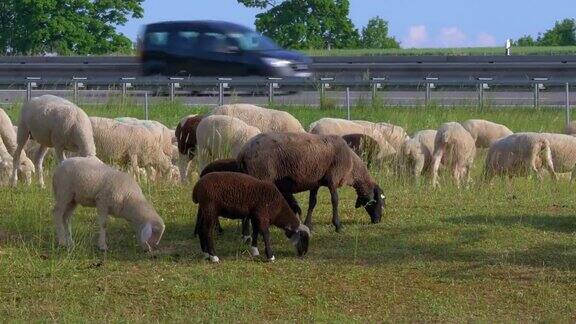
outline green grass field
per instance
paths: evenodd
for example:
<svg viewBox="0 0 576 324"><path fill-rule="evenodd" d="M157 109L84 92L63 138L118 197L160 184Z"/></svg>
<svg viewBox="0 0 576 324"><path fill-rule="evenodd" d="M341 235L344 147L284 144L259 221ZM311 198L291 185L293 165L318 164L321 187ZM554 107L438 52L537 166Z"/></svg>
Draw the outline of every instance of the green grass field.
<svg viewBox="0 0 576 324"><path fill-rule="evenodd" d="M516 179L511 182L499 181L487 186L478 179L484 160L481 152L475 165L473 185L458 191L446 177L440 190L432 190L427 184L418 187L384 169L372 171L387 194L387 207L381 224L371 225L365 211L354 209L355 194L351 188L341 188L340 208L344 230L338 235L330 224L331 210L328 192L322 188L315 214L315 226L308 255L300 260L279 229L273 229L272 243L278 260L273 264L252 259L241 242L238 221L223 221L225 232L215 243L221 264L211 264L202 260L198 240L192 236L197 208L190 199L193 183L182 187L164 183L142 184L143 190L166 222L167 228L159 250L152 257L141 252L130 226L123 220L110 219L108 253L100 253L95 246L96 223L94 209L79 208L73 219L73 235L77 246L70 250L56 248L51 213L51 192L37 187L0 188L0 318L9 321L188 322L312 321L405 322L513 322L538 321L571 322L576 319L576 202L573 185L566 181L555 183L547 179L541 183L533 179ZM467 108L440 108L426 109L385 108L353 110L353 118L375 121L388 121L405 127L409 132L436 127L444 121L484 118L507 124L512 130L561 131L564 122L562 110L503 109L479 111ZM166 104L151 107L150 117L173 127L182 116L206 110ZM121 108L112 106L84 107L90 115L143 117L142 107ZM289 109L305 126L324 116L344 117L342 110ZM297 196L303 208L307 205L307 194ZM16 107L7 111L14 120L19 113Z"/></svg>
<svg viewBox="0 0 576 324"><path fill-rule="evenodd" d="M420 55L437 55L460 56L465 56L476 55L480 56L497 55L505 55L504 46L501 47L482 47L460 48L425 48L403 49L348 49L320 50L304 50L305 53L312 56L364 56L397 55L403 56ZM559 46L553 47L535 46L533 47L513 47L511 50L512 55L576 55L576 46Z"/></svg>

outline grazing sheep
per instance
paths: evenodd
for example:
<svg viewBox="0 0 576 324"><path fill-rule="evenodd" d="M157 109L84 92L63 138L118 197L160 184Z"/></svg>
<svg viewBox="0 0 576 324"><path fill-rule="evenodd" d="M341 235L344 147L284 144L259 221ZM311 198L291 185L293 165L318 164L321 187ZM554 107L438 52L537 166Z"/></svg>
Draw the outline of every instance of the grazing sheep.
<svg viewBox="0 0 576 324"><path fill-rule="evenodd" d="M352 121L334 118L323 118L310 125L310 133L320 135L335 135L342 136L352 134L361 134L369 136L378 143L378 152L377 159L381 161L396 155L397 151L386 139L373 123L363 124L356 121Z"/></svg>
<svg viewBox="0 0 576 324"><path fill-rule="evenodd" d="M475 142L471 135L459 123L453 122L449 122L441 125L435 137L434 150L432 161L432 182L434 187L439 186L438 177L438 172L441 162L444 161L447 168L451 170L455 179L458 188L464 178L468 183L470 179L470 169L473 165L475 155L476 151Z"/></svg>
<svg viewBox="0 0 576 324"><path fill-rule="evenodd" d="M211 113L211 115L225 115L237 118L249 125L257 128L262 132L305 132L305 130L297 119L287 112L264 108L248 104L232 104L216 107Z"/></svg>
<svg viewBox="0 0 576 324"><path fill-rule="evenodd" d="M374 123L366 121L359 120L355 120L354 122L373 129L379 131L384 137L389 144L398 152L402 145L409 137L405 130L402 127L388 123L382 122L378 123Z"/></svg>
<svg viewBox="0 0 576 324"><path fill-rule="evenodd" d="M415 133L413 137L405 141L400 150L400 157L402 165L406 166L411 172L412 177L416 180L422 175L431 173L432 158L434 151L434 144L437 132L436 130L425 130Z"/></svg>
<svg viewBox="0 0 576 324"><path fill-rule="evenodd" d="M371 137L367 135L361 134L350 134L342 136L342 137L347 143L350 148L360 157L366 162L368 168L370 168L372 162L376 157L379 151L379 146L378 142Z"/></svg>
<svg viewBox="0 0 576 324"><path fill-rule="evenodd" d="M200 115L190 115L183 118L178 124L175 131L175 135L178 143L179 158L178 165L180 173L181 182L186 183L188 176L187 174L190 161L193 159L196 152L197 141L196 136L196 132L198 125L204 116Z"/></svg>
<svg viewBox="0 0 576 324"><path fill-rule="evenodd" d="M332 222L338 232L341 228L338 212L338 196L337 189L346 184L355 188L357 195L356 208L363 206L371 217L372 223L379 223L384 205L384 197L382 191L372 177L362 161L347 145L341 137L333 135L319 135L304 133L264 133L255 137L246 144L238 156L238 162L246 173L259 179L275 183L283 194L294 211L301 214L300 209L292 194L310 190L309 207L305 223L309 228L312 223L312 213L316 204L317 194L320 187L325 185L330 190L332 206Z"/></svg>
<svg viewBox="0 0 576 324"><path fill-rule="evenodd" d="M507 175L510 179L514 176L525 176L533 172L541 179L540 171L544 166L555 178L554 163L552 159L551 145L550 141L541 134L537 133L517 133L501 139L492 144L489 149L486 159L484 174L487 180L491 180L494 176L501 175Z"/></svg>
<svg viewBox="0 0 576 324"><path fill-rule="evenodd" d="M201 178L194 187L192 196L193 202L199 204L196 225L195 234L199 235L201 248L206 258L216 263L220 259L215 255L213 239L213 233L219 216L235 219L250 219L253 229L250 253L254 256L258 256L257 240L258 234L262 234L265 246L265 251L268 261L276 260L271 247L269 226L274 225L284 230L285 234L296 248L298 255L302 256L308 251L309 239L309 231L307 227L301 224L299 220L274 184L254 178L244 174L228 172L218 172L208 174Z"/></svg>
<svg viewBox="0 0 576 324"><path fill-rule="evenodd" d="M197 128L197 145L199 169L202 170L208 163L221 158L236 157L243 145L253 137L260 133L260 129L248 125L241 120L234 117L221 115L211 115L202 119Z"/></svg>
<svg viewBox="0 0 576 324"><path fill-rule="evenodd" d="M202 177L210 173L219 172L231 172L244 173L241 167L236 159L221 159L212 162L205 167L201 172L200 177Z"/></svg>
<svg viewBox="0 0 576 324"><path fill-rule="evenodd" d="M125 219L133 224L140 244L144 250L150 251L158 245L165 228L164 223L151 204L147 201L138 185L132 177L105 164L95 157L74 157L64 161L54 170L53 189L55 204L53 214L59 246L69 246L73 245L70 226L70 219L76 206L96 207L98 212L98 220L99 230L98 247L102 250L107 250L106 235L106 222L108 214Z"/></svg>
<svg viewBox="0 0 576 324"><path fill-rule="evenodd" d="M44 187L43 170L43 161L48 148L53 146L58 164L65 159L64 150L74 152L80 156L96 156L96 149L91 124L89 119L85 112L74 104L65 99L51 95L44 95L39 97L33 98L22 107L17 139L17 146L13 156L13 165L12 184L16 185L18 177L17 167L20 163L23 148L31 137L40 144L40 148L37 152L34 161L35 166L41 187Z"/></svg>
<svg viewBox="0 0 576 324"><path fill-rule="evenodd" d="M167 127L161 123L157 121L151 120L142 120L130 117L120 117L114 119L117 121L126 124L132 125L139 126L144 128L154 135L155 137L161 144L163 152L173 160L176 161L178 157L177 150L173 144L176 143L175 131Z"/></svg>
<svg viewBox="0 0 576 324"><path fill-rule="evenodd" d="M4 145L11 157L8 161L13 162L12 158L14 154L17 147L17 134L16 127L12 123L9 117L3 109L0 109L0 137ZM32 179L32 175L34 172L34 165L27 155L25 151L22 151L20 159L20 164L19 171L24 177L26 183L30 184ZM7 160L3 159L5 161Z"/></svg>
<svg viewBox="0 0 576 324"><path fill-rule="evenodd" d="M472 119L462 122L461 124L470 134L475 141L476 148L488 148L495 142L500 139L508 136L514 133L505 126L500 124L495 123L490 121L477 119Z"/></svg>
<svg viewBox="0 0 576 324"><path fill-rule="evenodd" d="M138 168L142 167L148 168L150 179L154 179L155 172L158 171L167 178L172 174L172 165L168 156L163 151L161 147L162 144L148 131L139 126L126 124L118 122L112 119L97 117L90 117L90 121L94 132L94 139L97 149L99 158L104 161L111 163L117 163L121 165L129 165L130 173L137 177L140 173Z"/></svg>
<svg viewBox="0 0 576 324"><path fill-rule="evenodd" d="M553 164L554 173L566 173L571 172L571 179L575 181L576 169L576 137L570 136L571 135L548 133L542 133L541 135L550 142L550 147Z"/></svg>

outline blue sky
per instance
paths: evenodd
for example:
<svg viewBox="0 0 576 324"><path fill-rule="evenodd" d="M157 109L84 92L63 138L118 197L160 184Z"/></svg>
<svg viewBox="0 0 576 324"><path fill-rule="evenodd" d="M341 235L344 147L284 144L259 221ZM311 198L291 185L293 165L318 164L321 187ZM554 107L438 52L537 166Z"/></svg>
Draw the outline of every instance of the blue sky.
<svg viewBox="0 0 576 324"><path fill-rule="evenodd" d="M576 3L572 0L395 0L351 0L351 18L358 29L364 26L371 17L378 15L390 22L391 34L401 41L403 47L451 47L474 46L502 46L507 38L517 38L525 34L534 35L551 27L556 20L576 16ZM168 20L193 20L202 19L225 20L253 26L255 15L260 11L246 8L238 4L236 0L144 0L145 18L137 20L132 20L125 26L120 26L119 30L134 40L142 24Z"/></svg>

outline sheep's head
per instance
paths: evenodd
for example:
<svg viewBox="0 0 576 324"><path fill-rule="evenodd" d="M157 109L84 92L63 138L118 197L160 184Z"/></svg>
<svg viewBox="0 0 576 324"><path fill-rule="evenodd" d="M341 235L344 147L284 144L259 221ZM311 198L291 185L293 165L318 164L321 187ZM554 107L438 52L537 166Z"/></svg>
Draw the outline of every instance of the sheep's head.
<svg viewBox="0 0 576 324"><path fill-rule="evenodd" d="M355 208L364 207L370 217L373 224L379 223L381 219L383 209L385 206L385 196L382 190L378 185L374 185L374 188L371 195L359 195L356 201Z"/></svg>
<svg viewBox="0 0 576 324"><path fill-rule="evenodd" d="M161 239L164 232L165 227L164 222L160 220L155 220L146 222L141 228L139 237L140 239L140 243L142 247L145 251L150 252L157 247Z"/></svg>
<svg viewBox="0 0 576 324"><path fill-rule="evenodd" d="M310 231L308 227L302 224L301 224L296 231L293 231L290 233L287 232L287 235L290 239L291 243L295 246L298 256L302 257L307 253L309 244L310 236Z"/></svg>

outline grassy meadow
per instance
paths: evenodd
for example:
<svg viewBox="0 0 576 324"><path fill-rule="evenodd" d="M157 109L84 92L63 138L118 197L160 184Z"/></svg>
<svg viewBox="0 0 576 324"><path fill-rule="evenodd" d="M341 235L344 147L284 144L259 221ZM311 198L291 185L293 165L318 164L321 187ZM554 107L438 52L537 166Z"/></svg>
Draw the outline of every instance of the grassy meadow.
<svg viewBox="0 0 576 324"><path fill-rule="evenodd" d="M489 185L479 180L485 152L480 152L474 170L474 181L468 188L459 190L446 177L437 191L425 184L417 187L406 178L397 176L387 168L371 170L387 194L387 206L381 223L373 226L364 210L354 210L355 194L351 188L340 189L340 208L343 231L336 234L330 222L331 210L328 190L321 189L315 214L315 228L307 256L299 259L280 230L272 229L272 243L277 260L274 264L251 258L240 238L239 221L223 220L224 234L216 239L215 246L221 264L211 264L202 260L198 239L192 236L197 209L190 199L194 180L185 186L162 183L141 183L143 190L165 221L167 227L159 249L152 255L143 254L127 221L111 218L108 227L108 253L98 252L95 243L97 227L94 209L78 207L72 222L75 249L57 248L51 213L51 191L37 187L0 188L0 316L5 321L190 322L312 321L329 322L440 322L487 321L512 322L572 322L576 319L576 202L573 185L567 181L555 183L548 179L541 182L531 179L498 180ZM475 118L483 118L506 124L514 131L561 131L565 121L561 110L442 108L355 108L352 114L353 119L390 122L405 127L409 132L436 127L442 122ZM177 104L160 104L150 107L150 117L173 128L183 115L206 112L206 108L192 108ZM112 105L83 107L89 115L113 117L128 116L143 118L142 107ZM305 127L324 116L345 117L345 111L303 108L289 108ZM18 119L18 105L6 109L14 121ZM309 199L306 193L296 196L304 210ZM50 189L50 170L48 166L47 185Z"/></svg>

